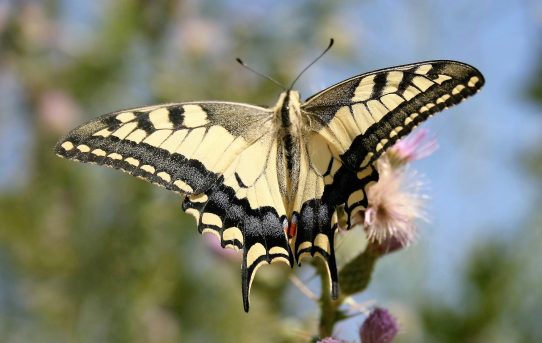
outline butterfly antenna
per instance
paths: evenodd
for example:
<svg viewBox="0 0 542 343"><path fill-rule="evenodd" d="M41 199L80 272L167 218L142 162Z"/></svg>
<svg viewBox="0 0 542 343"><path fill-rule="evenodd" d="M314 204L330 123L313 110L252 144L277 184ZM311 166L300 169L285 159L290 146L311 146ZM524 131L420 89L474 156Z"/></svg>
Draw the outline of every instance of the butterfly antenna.
<svg viewBox="0 0 542 343"><path fill-rule="evenodd" d="M254 73L272 82L281 88L285 91L286 89L286 87L282 84L276 80L269 76L259 72L249 66L243 62L240 58L236 58L236 61L242 66Z"/></svg>
<svg viewBox="0 0 542 343"><path fill-rule="evenodd" d="M326 54L333 45L334 44L334 40L335 39L331 38L328 47L316 58L308 65L302 70L294 80L291 85L288 89L291 90L300 77L304 74L304 72L308 69L314 64L322 57Z"/></svg>

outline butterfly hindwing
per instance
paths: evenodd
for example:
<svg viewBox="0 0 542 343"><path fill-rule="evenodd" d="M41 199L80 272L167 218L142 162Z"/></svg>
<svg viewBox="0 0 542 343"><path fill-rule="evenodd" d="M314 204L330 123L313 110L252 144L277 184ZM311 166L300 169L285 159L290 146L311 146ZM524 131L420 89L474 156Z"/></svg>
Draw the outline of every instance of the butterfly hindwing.
<svg viewBox="0 0 542 343"><path fill-rule="evenodd" d="M196 218L200 232L208 232L218 236L222 246L237 249L243 249L242 276L242 289L244 308L248 312L249 304L249 295L252 282L256 272L261 265L277 262L283 262L292 267L293 258L285 231L286 210L279 188L279 181L277 177L277 140L275 136L269 133L260 138L242 152L236 158L212 187L203 194L188 196L183 203L183 210Z"/></svg>

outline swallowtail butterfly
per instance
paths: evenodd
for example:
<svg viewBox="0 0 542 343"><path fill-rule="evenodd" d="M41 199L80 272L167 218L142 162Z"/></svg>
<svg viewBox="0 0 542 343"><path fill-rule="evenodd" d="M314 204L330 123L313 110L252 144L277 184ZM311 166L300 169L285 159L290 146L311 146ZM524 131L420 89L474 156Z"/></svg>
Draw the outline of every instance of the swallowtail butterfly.
<svg viewBox="0 0 542 343"><path fill-rule="evenodd" d="M55 151L59 156L74 160L110 166L164 187L184 196L183 210L195 218L200 233L209 232L219 236L223 248L243 249L242 274L242 292L245 311L249 309L249 292L255 273L260 266L276 262L283 262L291 266L305 257L318 256L326 262L333 298L338 296L338 276L334 252L334 237L337 227L337 207L344 206L349 219L367 206L367 189L379 179L373 162L399 139L433 114L459 102L477 92L485 82L478 70L466 64L454 61L436 60L393 67L355 76L330 87L301 102L299 93L291 88L281 94L275 106L267 108L247 104L217 101L202 101L164 104L119 111L104 115L76 128L58 142Z"/></svg>

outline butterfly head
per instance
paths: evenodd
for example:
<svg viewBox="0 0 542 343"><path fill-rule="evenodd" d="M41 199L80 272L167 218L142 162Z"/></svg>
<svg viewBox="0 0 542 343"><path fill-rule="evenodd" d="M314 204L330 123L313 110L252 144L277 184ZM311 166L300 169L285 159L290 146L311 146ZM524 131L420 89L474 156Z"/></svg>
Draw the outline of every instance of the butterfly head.
<svg viewBox="0 0 542 343"><path fill-rule="evenodd" d="M287 128L291 127L295 123L299 122L300 110L300 95L298 91L292 90L287 90L281 94L277 103L274 108L277 118L279 118L282 124L282 127Z"/></svg>

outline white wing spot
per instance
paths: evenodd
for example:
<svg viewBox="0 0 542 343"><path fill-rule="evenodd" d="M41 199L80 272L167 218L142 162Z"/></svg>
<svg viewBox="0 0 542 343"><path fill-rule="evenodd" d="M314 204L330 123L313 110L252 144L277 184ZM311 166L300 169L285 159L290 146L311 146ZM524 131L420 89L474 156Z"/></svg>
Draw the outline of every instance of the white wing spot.
<svg viewBox="0 0 542 343"><path fill-rule="evenodd" d="M360 167L361 168L363 168L369 164L369 163L372 159L374 155L372 152L369 152L365 157L363 161L361 162Z"/></svg>
<svg viewBox="0 0 542 343"><path fill-rule="evenodd" d="M452 94L455 95L457 95L462 92L462 91L465 87L464 85L460 84L458 85L452 90Z"/></svg>
<svg viewBox="0 0 542 343"><path fill-rule="evenodd" d="M433 67L429 64L425 64L418 67L416 69L414 72L414 73L419 74L426 75L432 68Z"/></svg>
<svg viewBox="0 0 542 343"><path fill-rule="evenodd" d="M360 189L351 194L348 199L347 202L349 207L353 206L352 205L361 201L365 198L365 196L362 190Z"/></svg>
<svg viewBox="0 0 542 343"><path fill-rule="evenodd" d="M197 210L193 208L188 208L185 210L185 214L186 213L193 216L196 220L196 223L199 224L200 216L200 212Z"/></svg>
<svg viewBox="0 0 542 343"><path fill-rule="evenodd" d="M198 105L183 105L184 113L184 117L183 124L185 127L192 128L202 126L208 124L207 116L206 112Z"/></svg>
<svg viewBox="0 0 542 343"><path fill-rule="evenodd" d="M315 237L314 241L314 245L327 252L329 252L330 248L330 243L328 238L327 235L323 234L324 233L320 233Z"/></svg>
<svg viewBox="0 0 542 343"><path fill-rule="evenodd" d="M452 77L443 74L439 74L438 78L433 80L435 82L440 85L444 82L448 80L452 79Z"/></svg>
<svg viewBox="0 0 542 343"><path fill-rule="evenodd" d="M476 76L474 76L470 78L467 85L472 88L472 87L476 87L474 86L479 82L479 78Z"/></svg>
<svg viewBox="0 0 542 343"><path fill-rule="evenodd" d="M433 85L434 83L426 78L425 77L417 76L412 79L412 83L418 88L422 91L425 91Z"/></svg>
<svg viewBox="0 0 542 343"><path fill-rule="evenodd" d="M181 180L176 180L173 184L178 187L181 191L188 193L192 193L193 191L192 187L188 185L188 184Z"/></svg>
<svg viewBox="0 0 542 343"><path fill-rule="evenodd" d="M383 89L381 94L388 94L397 92L399 84L401 81L403 77L403 73L399 71L392 71L387 74L386 83L385 87Z"/></svg>
<svg viewBox="0 0 542 343"><path fill-rule="evenodd" d="M202 194L192 195L194 196L189 196L190 201L193 202L200 203L204 203L208 201L208 197L206 194L200 193Z"/></svg>
<svg viewBox="0 0 542 343"><path fill-rule="evenodd" d="M126 162L132 165L138 167L140 163L139 160L136 159L131 157L129 157L125 159L125 163Z"/></svg>
<svg viewBox="0 0 542 343"><path fill-rule="evenodd" d="M363 77L362 79L361 79L354 93L354 97L352 98L352 102L354 102L365 101L369 99L372 94L374 86L374 80L375 74L374 74Z"/></svg>
<svg viewBox="0 0 542 343"><path fill-rule="evenodd" d="M133 112L124 112L119 114L115 117L115 118L123 123L129 122L130 121L136 118L136 117Z"/></svg>
<svg viewBox="0 0 542 343"><path fill-rule="evenodd" d="M84 153L86 153L90 151L90 149L87 145L81 144L83 145L79 145L78 144L77 149Z"/></svg>
<svg viewBox="0 0 542 343"><path fill-rule="evenodd" d="M358 179L362 180L370 175L373 171L372 167L367 167L358 172L357 175Z"/></svg>
<svg viewBox="0 0 542 343"><path fill-rule="evenodd" d="M167 173L162 171L162 172L157 173L157 176L161 178L162 179L167 182L171 182L171 176Z"/></svg>
<svg viewBox="0 0 542 343"><path fill-rule="evenodd" d="M112 153L107 156L108 157L111 159L116 160L121 160L123 159L121 155L117 153Z"/></svg>
<svg viewBox="0 0 542 343"><path fill-rule="evenodd" d="M147 165L142 165L144 166L139 167L143 170L149 173L154 174L155 172L155 168L153 166Z"/></svg>
<svg viewBox="0 0 542 343"><path fill-rule="evenodd" d="M250 248L247 254L247 266L249 267L260 257L267 254L265 247L260 243L256 243L251 247Z"/></svg>
<svg viewBox="0 0 542 343"><path fill-rule="evenodd" d="M92 151L92 154L99 156L105 156L106 154L106 152L104 150L100 149L96 149Z"/></svg>
<svg viewBox="0 0 542 343"><path fill-rule="evenodd" d="M173 124L169 119L169 111L164 107L153 110L149 114L149 119L153 125L157 130L162 129L173 129Z"/></svg>
<svg viewBox="0 0 542 343"><path fill-rule="evenodd" d="M213 213L208 212L204 212L202 216L202 224L209 225L213 225L218 227L222 227L222 222L221 218L217 215Z"/></svg>
<svg viewBox="0 0 542 343"><path fill-rule="evenodd" d="M402 130L403 130L403 127L401 126L399 126L397 127L391 131L390 136L390 138L392 138L396 136L397 136L398 133Z"/></svg>
<svg viewBox="0 0 542 343"><path fill-rule="evenodd" d="M225 241L233 240L237 240L243 244L244 242L243 235L240 229L236 227L230 227L223 231L222 238Z"/></svg>
<svg viewBox="0 0 542 343"><path fill-rule="evenodd" d="M437 104L444 103L451 97L449 94L444 94L444 95L437 99L436 102Z"/></svg>
<svg viewBox="0 0 542 343"><path fill-rule="evenodd" d="M274 246L269 250L269 254L276 254L289 255L287 250L284 248L276 246ZM287 263L289 263L288 261Z"/></svg>
<svg viewBox="0 0 542 343"><path fill-rule="evenodd" d="M219 239L220 239L220 235L219 234L216 230L209 228L205 228L202 230L202 234L211 234L218 238ZM204 215L205 217L205 214Z"/></svg>
<svg viewBox="0 0 542 343"><path fill-rule="evenodd" d="M384 139L386 138L383 139L377 144L376 149L378 151L382 150L385 145L388 141L388 139Z"/></svg>
<svg viewBox="0 0 542 343"><path fill-rule="evenodd" d="M106 138L104 137L108 137L112 132L107 128L105 128L93 134L93 136L100 136Z"/></svg>
<svg viewBox="0 0 542 343"><path fill-rule="evenodd" d="M73 149L74 147L73 143L69 141L65 141L65 142L61 144L61 146L64 150L68 151Z"/></svg>

